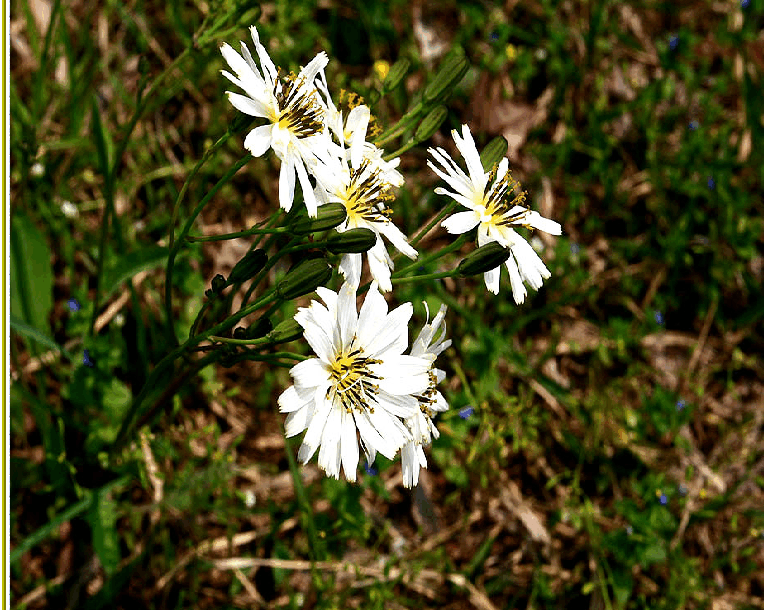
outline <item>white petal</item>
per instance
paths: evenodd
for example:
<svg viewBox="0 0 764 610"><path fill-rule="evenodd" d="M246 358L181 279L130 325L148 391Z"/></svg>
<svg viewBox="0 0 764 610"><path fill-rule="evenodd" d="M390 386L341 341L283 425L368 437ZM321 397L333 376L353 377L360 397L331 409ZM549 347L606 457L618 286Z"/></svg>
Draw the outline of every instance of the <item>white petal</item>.
<svg viewBox="0 0 764 610"><path fill-rule="evenodd" d="M484 171L473 139L469 129L468 125L464 124L462 128L463 139L459 139L457 131L453 130L452 134L457 147L462 155L467 165L470 177L476 191L484 193L487 181L488 174Z"/></svg>
<svg viewBox="0 0 764 610"><path fill-rule="evenodd" d="M348 413L343 410L342 415L341 449L342 465L346 479L352 482L356 481L356 475L359 459L359 450L357 436L357 430L354 418L352 413Z"/></svg>
<svg viewBox="0 0 764 610"><path fill-rule="evenodd" d="M264 71L264 76L270 81L269 85L272 88L277 78L277 71L272 61L264 47L260 42L259 35L255 26L251 26L250 31L261 65Z"/></svg>
<svg viewBox="0 0 764 610"><path fill-rule="evenodd" d="M398 395L412 394L424 392L429 387L429 370L432 363L429 359L407 355L387 355L382 365L373 365L372 370L382 378L378 382L379 388L389 394Z"/></svg>
<svg viewBox="0 0 764 610"><path fill-rule="evenodd" d="M362 262L361 253L351 253L349 254L344 254L339 265L339 270L342 274L347 282L357 289L360 283Z"/></svg>
<svg viewBox="0 0 764 610"><path fill-rule="evenodd" d="M484 273L484 281L487 289L494 294L498 294L500 287L500 276L501 266L495 268Z"/></svg>
<svg viewBox="0 0 764 610"><path fill-rule="evenodd" d="M478 214L472 211L464 211L452 215L441 223L444 228L451 234L461 234L471 230L480 223L480 218Z"/></svg>
<svg viewBox="0 0 764 610"><path fill-rule="evenodd" d="M304 431L308 426L315 411L312 404L304 406L301 408L288 414L285 421L285 434L288 439Z"/></svg>
<svg viewBox="0 0 764 610"><path fill-rule="evenodd" d="M402 475L404 487L411 488L418 484L419 472L419 463L417 457L416 446L414 442L408 442L402 447L401 452Z"/></svg>
<svg viewBox="0 0 764 610"><path fill-rule="evenodd" d="M244 141L244 147L255 157L260 157L270 148L271 140L272 126L268 124L256 128L249 132Z"/></svg>
<svg viewBox="0 0 764 610"><path fill-rule="evenodd" d="M517 304L521 304L524 302L527 292L520 276L514 256L510 256L507 260L505 264L509 272L510 281L514 299Z"/></svg>
<svg viewBox="0 0 764 610"><path fill-rule="evenodd" d="M294 386L291 386L281 394L278 399L279 411L282 413L286 413L296 411L312 400L312 395L307 399L299 395Z"/></svg>
<svg viewBox="0 0 764 610"><path fill-rule="evenodd" d="M414 261L418 255L417 251L408 242L406 236L402 233L398 227L391 222L381 224L383 225L379 228L379 232L389 240L397 250Z"/></svg>
<svg viewBox="0 0 764 610"><path fill-rule="evenodd" d="M383 242L378 235L376 244L367 252L367 258L371 275L377 283L381 291L388 292L392 289L390 265L391 261L388 255Z"/></svg>
<svg viewBox="0 0 764 610"><path fill-rule="evenodd" d="M308 214L311 218L315 218L317 213L317 203L313 192L313 188L308 177L303 160L298 158L295 163L296 168L303 194L303 198Z"/></svg>
<svg viewBox="0 0 764 610"><path fill-rule="evenodd" d="M295 169L293 157L287 157L287 159L282 160L282 164L280 169L279 184L279 195L280 207L286 211L291 209L294 197L295 175Z"/></svg>
<svg viewBox="0 0 764 610"><path fill-rule="evenodd" d="M538 212L532 211L528 211L524 220L526 224L550 234L555 235L561 235L562 231L562 228L560 224L554 221L541 216Z"/></svg>
<svg viewBox="0 0 764 610"><path fill-rule="evenodd" d="M385 322L388 311L388 307L384 298L380 293L377 284L373 283L366 296L359 313L357 329L357 334L358 344L364 346L368 346L372 339L377 335L379 330Z"/></svg>
<svg viewBox="0 0 764 610"><path fill-rule="evenodd" d="M298 389L307 388L312 388L327 384L329 376L323 363L317 358L312 358L300 362L290 369L290 373Z"/></svg>
<svg viewBox="0 0 764 610"><path fill-rule="evenodd" d="M298 458L303 464L309 461L319 446L329 413L333 407L332 401L326 398L325 393L316 392L316 409L313 417L310 422L302 444L298 452Z"/></svg>
<svg viewBox="0 0 764 610"><path fill-rule="evenodd" d="M337 407L333 407L329 413L322 434L318 462L319 466L323 468L328 476L338 479L340 467L340 444L342 427L341 422L342 410Z"/></svg>
<svg viewBox="0 0 764 610"><path fill-rule="evenodd" d="M419 409L419 401L410 394L398 395L389 393L382 390L376 397L377 403L393 415L402 419L410 418L417 413Z"/></svg>
<svg viewBox="0 0 764 610"><path fill-rule="evenodd" d="M267 105L259 100L233 92L227 91L226 93L231 103L235 108L248 115L264 118L270 118L271 114Z"/></svg>
<svg viewBox="0 0 764 610"><path fill-rule="evenodd" d="M356 331L358 320L356 308L356 289L352 284L345 282L339 292L337 306L337 325L339 332L340 345L344 348L348 348L350 346Z"/></svg>
<svg viewBox="0 0 764 610"><path fill-rule="evenodd" d="M400 354L405 350L408 345L408 330L407 326L413 312L413 307L411 303L405 303L400 306L388 314L383 323L368 343L360 343L366 346L366 350L369 355L375 355Z"/></svg>

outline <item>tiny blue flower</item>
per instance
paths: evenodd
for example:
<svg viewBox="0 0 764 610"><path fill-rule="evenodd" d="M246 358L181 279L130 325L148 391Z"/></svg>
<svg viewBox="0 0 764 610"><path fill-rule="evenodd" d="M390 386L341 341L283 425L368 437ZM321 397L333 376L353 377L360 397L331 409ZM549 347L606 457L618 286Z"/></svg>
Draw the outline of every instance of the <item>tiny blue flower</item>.
<svg viewBox="0 0 764 610"><path fill-rule="evenodd" d="M681 411L685 408L686 404L684 400L680 399L676 404L676 407L677 411Z"/></svg>
<svg viewBox="0 0 764 610"><path fill-rule="evenodd" d="M626 532L628 536L631 536L633 533L633 529L630 525L626 527Z"/></svg>
<svg viewBox="0 0 764 610"><path fill-rule="evenodd" d="M709 190L714 190L716 185L714 180L713 177L709 176L707 181L707 185Z"/></svg>
<svg viewBox="0 0 764 610"><path fill-rule="evenodd" d="M679 484L678 489L680 495L682 496L686 496L688 492L688 488L683 484Z"/></svg>
<svg viewBox="0 0 764 610"><path fill-rule="evenodd" d="M668 503L668 499L666 495L665 494L661 494L659 499L661 504L661 505L665 505Z"/></svg>
<svg viewBox="0 0 764 610"><path fill-rule="evenodd" d="M364 468L366 473L370 475L374 476L378 474L378 470L372 465L368 465L370 464L368 462L364 462Z"/></svg>
<svg viewBox="0 0 764 610"><path fill-rule="evenodd" d="M495 41L499 39L499 36L498 32L494 31L490 33L490 39L493 41Z"/></svg>
<svg viewBox="0 0 764 610"><path fill-rule="evenodd" d="M664 323L664 318L662 312L656 310L654 313L654 317L655 321L658 325L663 325Z"/></svg>
<svg viewBox="0 0 764 610"><path fill-rule="evenodd" d="M750 4L750 0L741 0L740 5L742 6L740 7L744 9L748 8L749 4Z"/></svg>
<svg viewBox="0 0 764 610"><path fill-rule="evenodd" d="M474 408L473 407L468 405L468 406L463 407L459 412L460 419L461 418L465 420L469 418L474 412Z"/></svg>
<svg viewBox="0 0 764 610"><path fill-rule="evenodd" d="M81 307L81 306L78 300L74 298L72 298L67 301L67 304L69 308L72 312L76 312L80 311Z"/></svg>
<svg viewBox="0 0 764 610"><path fill-rule="evenodd" d="M91 368L94 367L94 363L91 359L90 357L89 350L85 349L83 353L83 364L86 366Z"/></svg>
<svg viewBox="0 0 764 610"><path fill-rule="evenodd" d="M693 131L699 128L699 122L696 120L691 120L688 126L689 129Z"/></svg>
<svg viewBox="0 0 764 610"><path fill-rule="evenodd" d="M669 45L671 50L676 50L679 44L679 36L677 35L672 35L669 40Z"/></svg>

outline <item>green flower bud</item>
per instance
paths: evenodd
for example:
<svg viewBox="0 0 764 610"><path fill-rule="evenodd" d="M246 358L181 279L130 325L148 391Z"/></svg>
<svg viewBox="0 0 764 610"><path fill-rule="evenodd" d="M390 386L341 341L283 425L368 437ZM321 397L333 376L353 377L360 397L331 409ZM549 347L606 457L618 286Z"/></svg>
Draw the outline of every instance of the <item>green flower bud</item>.
<svg viewBox="0 0 764 610"><path fill-rule="evenodd" d="M490 242L467 255L459 264L457 268L458 274L462 277L468 277L489 271L503 264L510 257L510 251L496 242Z"/></svg>
<svg viewBox="0 0 764 610"><path fill-rule="evenodd" d="M238 327L234 330L233 338L238 339L256 339L264 336L273 330L273 325L270 319L266 317L263 317L259 319L252 325L246 328Z"/></svg>
<svg viewBox="0 0 764 610"><path fill-rule="evenodd" d="M332 272L331 266L323 258L303 260L290 270L282 280L277 284L277 293L284 300L290 300L312 292L319 286L323 285L330 279Z"/></svg>
<svg viewBox="0 0 764 610"><path fill-rule="evenodd" d="M211 289L213 294L217 294L221 293L224 288L226 287L227 283L225 278L222 274L217 274L213 279L211 283Z"/></svg>
<svg viewBox="0 0 764 610"><path fill-rule="evenodd" d="M305 235L314 232L327 230L335 227L342 223L348 215L345 208L341 203L333 202L318 207L316 218L311 218L306 215L299 216L291 227L291 231L297 235Z"/></svg>
<svg viewBox="0 0 764 610"><path fill-rule="evenodd" d="M353 228L341 233L335 231L327 238L327 247L329 251L336 254L341 253L363 253L368 251L377 242L377 236L372 230L365 228Z"/></svg>
<svg viewBox="0 0 764 610"><path fill-rule="evenodd" d="M417 142L421 142L429 139L437 131L448 115L448 111L445 106L440 105L435 108L422 120L415 133L414 137Z"/></svg>
<svg viewBox="0 0 764 610"><path fill-rule="evenodd" d="M267 255L263 249L256 249L248 252L234 267L228 279L228 284L238 283L246 281L255 276L265 265L268 259Z"/></svg>
<svg viewBox="0 0 764 610"><path fill-rule="evenodd" d="M412 62L405 58L401 58L391 67L383 83L383 91L388 92L394 90L400 83L409 71Z"/></svg>
<svg viewBox="0 0 764 610"><path fill-rule="evenodd" d="M300 338L303 334L303 328L293 319L287 319L278 324L272 331L268 333L268 337L272 343L286 343Z"/></svg>
<svg viewBox="0 0 764 610"><path fill-rule="evenodd" d="M490 172L494 165L500 162L501 159L506 155L508 148L508 144L506 140L503 136L497 136L488 143L480 155L481 164L486 172Z"/></svg>
<svg viewBox="0 0 764 610"><path fill-rule="evenodd" d="M424 98L425 102L430 103L441 101L450 95L452 89L461 81L469 66L468 60L462 54L452 54L443 61L437 74L425 89L424 94Z"/></svg>

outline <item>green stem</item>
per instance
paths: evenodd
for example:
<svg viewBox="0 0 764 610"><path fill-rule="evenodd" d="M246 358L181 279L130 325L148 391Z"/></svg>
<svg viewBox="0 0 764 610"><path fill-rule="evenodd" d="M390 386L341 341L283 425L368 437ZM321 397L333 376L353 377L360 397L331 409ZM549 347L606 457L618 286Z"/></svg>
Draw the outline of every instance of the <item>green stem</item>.
<svg viewBox="0 0 764 610"><path fill-rule="evenodd" d="M421 229L413 239L409 242L412 247L416 247L417 245L430 230L443 220L446 216L452 212L454 208L458 205L456 201L451 201L448 205L443 208L430 222Z"/></svg>
<svg viewBox="0 0 764 610"><path fill-rule="evenodd" d="M394 277L400 277L412 269L424 266L434 261L451 252L459 249L468 239L468 234L464 234L447 246L419 260L414 262L399 270L395 271L392 275Z"/></svg>
<svg viewBox="0 0 764 610"><path fill-rule="evenodd" d="M256 235L279 234L288 233L288 229L281 227L271 229L267 228L263 229L255 228L232 233L207 236L198 236L188 235L184 238L189 242L208 242L229 240L252 235Z"/></svg>
<svg viewBox="0 0 764 610"><path fill-rule="evenodd" d="M394 125L374 140L375 145L379 146L400 135L418 119L423 112L423 107L420 101L413 109L408 112Z"/></svg>
<svg viewBox="0 0 764 610"><path fill-rule="evenodd" d="M453 270L446 271L428 274L397 278L392 278L391 281L393 284L410 283L420 281L441 279L454 276L456 272Z"/></svg>
<svg viewBox="0 0 764 610"><path fill-rule="evenodd" d="M416 146L419 142L417 139L413 138L408 142L392 153L385 155L383 158L384 161L389 161L398 157L409 150Z"/></svg>
<svg viewBox="0 0 764 610"><path fill-rule="evenodd" d="M205 206L224 184L234 175L252 158L248 153L245 157L240 160L220 179L197 205L184 225L178 238L169 252L165 280L165 313L167 321L167 327L172 338L172 343L177 344L177 339L174 328L172 310L172 278L175 259L184 241L197 217Z"/></svg>

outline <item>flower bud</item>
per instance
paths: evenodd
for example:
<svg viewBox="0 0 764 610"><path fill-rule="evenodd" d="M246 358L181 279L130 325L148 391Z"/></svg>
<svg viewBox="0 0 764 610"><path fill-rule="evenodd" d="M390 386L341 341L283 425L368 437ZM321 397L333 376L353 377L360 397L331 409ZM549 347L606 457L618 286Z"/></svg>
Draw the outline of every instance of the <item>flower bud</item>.
<svg viewBox="0 0 764 610"><path fill-rule="evenodd" d="M377 240L376 234L370 229L360 227L351 229L341 233L334 231L327 239L327 249L331 252L336 254L341 253L362 253L366 252L374 246Z"/></svg>
<svg viewBox="0 0 764 610"><path fill-rule="evenodd" d="M211 291L212 295L220 294L227 284L225 277L221 274L217 274L213 279L211 283ZM207 293L211 292L210 291L205 292L209 298L211 295Z"/></svg>
<svg viewBox="0 0 764 610"><path fill-rule="evenodd" d="M303 260L290 270L282 280L277 284L277 293L284 300L290 300L314 291L317 287L325 284L331 276L332 272L331 266L323 258Z"/></svg>
<svg viewBox="0 0 764 610"><path fill-rule="evenodd" d="M468 60L462 54L452 54L443 61L437 74L424 91L424 101L430 103L440 101L449 95L454 87L463 77L469 66Z"/></svg>
<svg viewBox="0 0 764 610"><path fill-rule="evenodd" d="M341 203L333 202L318 207L316 218L311 218L306 215L299 216L292 226L291 231L297 235L305 235L313 232L327 230L335 227L342 223L348 215L345 208Z"/></svg>
<svg viewBox="0 0 764 610"><path fill-rule="evenodd" d="M235 265L228 279L228 284L238 283L246 281L255 276L265 265L268 259L264 250L259 248L250 251Z"/></svg>
<svg viewBox="0 0 764 610"><path fill-rule="evenodd" d="M508 148L508 144L506 140L503 136L497 136L487 144L480 155L480 160L485 172L490 172L494 165L500 162L501 159L506 155Z"/></svg>
<svg viewBox="0 0 764 610"><path fill-rule="evenodd" d="M266 317L261 317L252 325L246 328L242 327L238 327L234 330L233 337L235 339L256 339L264 336L270 332L273 328L273 325L270 319Z"/></svg>
<svg viewBox="0 0 764 610"><path fill-rule="evenodd" d="M458 274L462 277L467 277L479 274L494 269L504 263L510 257L510 250L504 247L497 242L490 242L467 255L459 264L457 268Z"/></svg>
<svg viewBox="0 0 764 610"><path fill-rule="evenodd" d="M397 87L408 72L410 68L411 62L405 58L401 58L391 67L383 83L383 91L388 92L393 90Z"/></svg>
<svg viewBox="0 0 764 610"><path fill-rule="evenodd" d="M293 319L287 319L278 324L273 330L268 333L268 337L272 343L286 343L300 338L303 334L303 328Z"/></svg>
<svg viewBox="0 0 764 610"><path fill-rule="evenodd" d="M440 105L435 108L422 120L415 133L414 138L418 143L429 139L435 133L446 118L448 114L448 110L444 106Z"/></svg>

